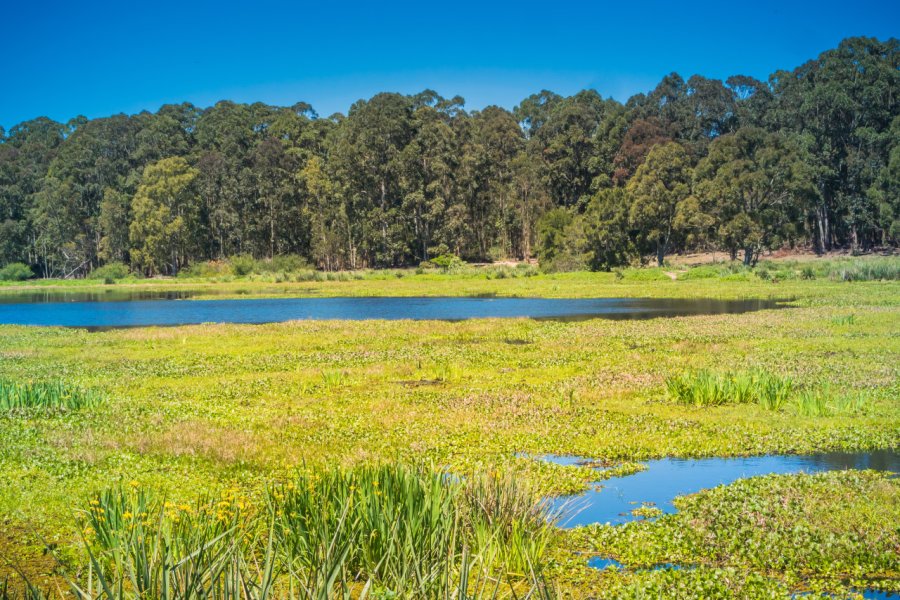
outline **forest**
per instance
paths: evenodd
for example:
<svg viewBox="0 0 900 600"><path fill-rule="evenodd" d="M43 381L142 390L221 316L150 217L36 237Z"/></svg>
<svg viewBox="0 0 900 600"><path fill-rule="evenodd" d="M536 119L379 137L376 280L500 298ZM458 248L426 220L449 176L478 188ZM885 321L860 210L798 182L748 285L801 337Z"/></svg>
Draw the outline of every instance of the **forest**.
<svg viewBox="0 0 900 600"><path fill-rule="evenodd" d="M104 264L122 263L142 275L173 275L196 264L241 255L264 258L291 254L325 270L408 266L449 254L471 261L538 258L546 270L607 269L648 259L660 263L671 252L717 249L752 265L765 250L805 246L821 253L837 248L863 251L900 245L900 40L849 38L795 69L774 72L766 82L738 74L723 81L671 73L650 92L633 96L624 104L587 89L567 98L545 90L528 97L511 110L495 106L467 111L463 97L444 98L430 89L414 95L381 93L352 105L346 115L321 116L306 102L287 107L221 101L206 109L188 103L163 105L157 112L58 122L41 117L0 130L0 265L21 263L40 277L82 277Z"/></svg>

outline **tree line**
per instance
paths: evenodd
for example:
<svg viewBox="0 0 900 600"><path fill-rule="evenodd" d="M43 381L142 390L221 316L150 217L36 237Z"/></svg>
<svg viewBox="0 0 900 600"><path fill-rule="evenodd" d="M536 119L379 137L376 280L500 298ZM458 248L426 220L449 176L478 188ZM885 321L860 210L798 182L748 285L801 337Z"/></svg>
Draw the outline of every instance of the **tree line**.
<svg viewBox="0 0 900 600"><path fill-rule="evenodd" d="M720 80L669 74L650 93L634 95L624 104L587 89L567 98L545 90L528 97L511 111L495 106L468 112L461 97L445 98L430 90L412 96L385 92L355 103L346 114L319 117L306 102L284 107L223 101L205 110L188 103L161 106L157 112L58 122L40 117L0 131L0 264L23 262L45 277L79 277L108 262L123 262L146 274L174 274L192 263L245 254L260 258L296 253L325 270L411 265L448 253L470 260L537 257L549 267L606 269L650 256L661 262L672 251L716 248L751 263L766 249L808 244L821 253L838 246L859 250L898 245L900 233L900 41L851 38L791 71L776 71L765 82L743 75Z"/></svg>

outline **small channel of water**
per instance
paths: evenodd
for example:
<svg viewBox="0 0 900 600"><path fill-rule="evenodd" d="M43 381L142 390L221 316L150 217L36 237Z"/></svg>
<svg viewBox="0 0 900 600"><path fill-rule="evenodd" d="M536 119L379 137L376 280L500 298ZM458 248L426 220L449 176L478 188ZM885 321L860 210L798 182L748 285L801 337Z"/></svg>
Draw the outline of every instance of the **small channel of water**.
<svg viewBox="0 0 900 600"><path fill-rule="evenodd" d="M729 458L675 459L670 458L648 461L646 470L632 475L613 478L599 482L591 489L579 496L554 499L551 508L556 511L573 504L577 511L561 524L565 528L599 523L620 524L637 519L630 512L644 504L651 504L665 513L675 512L673 501L677 496L695 493L716 486L731 483L741 478L770 474L810 473L846 469L870 469L900 473L900 452L892 449L869 452L849 453L829 453L803 456L781 455ZM543 455L535 458L566 466L591 463L591 459L575 456ZM628 568L613 558L595 556L588 561L589 566L599 569L613 568L620 569ZM900 595L872 590L859 590L864 598L874 600L897 600ZM677 570L694 568L690 565L665 563L652 566L648 570ZM803 594L794 595L799 599Z"/></svg>

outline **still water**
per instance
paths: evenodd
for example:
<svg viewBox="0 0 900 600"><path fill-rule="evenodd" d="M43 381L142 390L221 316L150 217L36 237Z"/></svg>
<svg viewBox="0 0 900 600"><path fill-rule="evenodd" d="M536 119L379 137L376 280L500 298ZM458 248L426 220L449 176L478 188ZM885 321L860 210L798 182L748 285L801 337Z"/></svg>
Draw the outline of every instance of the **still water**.
<svg viewBox="0 0 900 600"><path fill-rule="evenodd" d="M804 472L808 473L848 469L871 469L895 472L900 472L900 453L890 450L860 453L833 453L803 456L795 455L778 455L732 458L677 459L669 458L646 462L647 469L636 474L600 481L596 487L575 498L568 497L555 499L553 508L558 509L568 506L574 508L561 526L570 527L599 523L619 524L636 519L629 513L643 503L651 503L665 513L675 512L673 501L676 496L695 493L701 490L733 482L740 478L776 473L781 474ZM563 465L571 465L590 461L579 457L546 455L539 458Z"/></svg>
<svg viewBox="0 0 900 600"><path fill-rule="evenodd" d="M856 469L871 469L900 473L900 453L894 449L860 453L832 453L803 456L776 455L736 458L664 459L648 461L646 470L632 475L604 480L595 488L575 498L560 498L552 500L552 508L572 515L560 525L568 527L598 523L619 524L636 519L629 513L645 503L652 503L667 514L675 511L673 501L676 496L695 493L701 490L732 482L741 478L774 473L785 474L802 472L811 473L833 470ZM589 559L588 566L598 569L627 569L627 566L610 557L594 556ZM591 462L589 459L573 456L544 455L535 457L562 465L574 465ZM900 595L871 589L857 590L867 600L900 600ZM692 565L663 563L652 566L649 570L668 570L691 569ZM808 596L802 592L791 596L798 599Z"/></svg>
<svg viewBox="0 0 900 600"><path fill-rule="evenodd" d="M103 328L210 323L262 323L295 320L368 320L372 319L455 320L518 317L569 320L595 318L620 319L643 319L657 317L739 313L781 307L782 303L772 300L653 299L607 298L581 299L446 297L364 297L185 300L191 294L182 292L164 292L150 298L135 295L125 298L118 295L102 296L34 294L0 297L0 324Z"/></svg>

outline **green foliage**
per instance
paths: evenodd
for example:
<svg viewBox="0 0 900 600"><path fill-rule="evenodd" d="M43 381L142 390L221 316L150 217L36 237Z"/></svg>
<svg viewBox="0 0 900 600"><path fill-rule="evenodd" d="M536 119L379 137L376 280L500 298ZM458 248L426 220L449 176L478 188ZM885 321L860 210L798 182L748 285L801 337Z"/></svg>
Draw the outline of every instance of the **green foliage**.
<svg viewBox="0 0 900 600"><path fill-rule="evenodd" d="M668 377L665 381L667 396L673 402L697 407L718 406L729 404L756 404L767 410L776 411L790 409L800 416L811 417L833 416L839 414L855 415L864 414L871 404L868 394L856 392L836 393L829 384L800 387L790 378L777 376L761 370L723 374L705 370L699 370Z"/></svg>
<svg viewBox="0 0 900 600"><path fill-rule="evenodd" d="M900 490L900 483L888 473L845 470L812 475L772 475L739 480L734 483L676 499L677 512L652 521L637 521L621 526L592 526L575 534L590 551L617 558L630 569L662 564L684 565L684 570L647 571L613 582L622 588L617 597L639 598L644 591L665 596L680 595L680 590L718 589L715 597L750 598L784 597L791 590L812 590L846 596L851 588L898 589L894 576L900 564L895 548Z"/></svg>
<svg viewBox="0 0 900 600"><path fill-rule="evenodd" d="M857 260L845 265L837 265L830 269L829 277L842 281L900 281L900 257L886 260Z"/></svg>
<svg viewBox="0 0 900 600"><path fill-rule="evenodd" d="M173 275L190 265L245 253L261 261L252 273L285 281L308 265L325 272L419 265L432 256L452 254L473 262L540 259L544 271L607 270L654 257L660 266L671 251L723 250L752 264L768 249L811 247L821 253L844 247L858 254L900 244L900 109L889 92L899 85L896 41L854 37L789 71L778 71L760 81L743 75L721 80L667 74L654 89L623 104L587 89L565 97L546 90L528 97L511 111L495 106L468 112L460 97L444 98L429 89L417 94L381 93L353 104L345 114L322 120L304 103L286 107L223 101L202 110L188 103L164 105L158 111L58 123L42 117L15 125L0 140L0 264L28 262L46 278L82 277L96 264L124 261L134 273ZM886 278L871 272L850 276Z"/></svg>
<svg viewBox="0 0 900 600"><path fill-rule="evenodd" d="M665 382L668 398L678 403L697 407L755 403L769 410L780 410L785 406L795 386L790 378L776 376L764 371L755 371L721 374L706 370L699 370L668 377Z"/></svg>
<svg viewBox="0 0 900 600"><path fill-rule="evenodd" d="M465 262L461 260L458 256L451 254L443 254L432 258L427 262L446 273L450 273L457 272L465 266Z"/></svg>
<svg viewBox="0 0 900 600"><path fill-rule="evenodd" d="M671 244L678 236L687 232L687 220L682 214L687 209L693 173L688 155L680 144L672 142L655 146L650 151L645 161L636 171L626 188L631 198L629 213L629 224L642 232L645 242L655 253L658 265L662 266Z"/></svg>
<svg viewBox="0 0 900 600"><path fill-rule="evenodd" d="M37 381L19 382L0 379L0 412L14 412L36 410L53 412L58 411L73 411L95 406L101 401L101 397L97 392L88 390L59 381Z"/></svg>
<svg viewBox="0 0 900 600"><path fill-rule="evenodd" d="M129 228L129 239L132 245L131 256L133 263L148 274L165 273L177 274L180 267L188 262L191 231L198 209L195 193L192 186L199 173L182 157L161 159L144 170L141 183L132 202L133 219Z"/></svg>
<svg viewBox="0 0 900 600"><path fill-rule="evenodd" d="M360 597L445 598L464 592L466 598L517 598L516 590L551 594L539 578L554 531L547 511L514 476L474 475L464 481L433 470L396 465L302 472L284 482L269 484L263 497L255 502L233 487L218 497L202 498L193 504L176 504L135 482L93 495L79 522L86 543L85 570L70 576L69 584L81 598L275 598L290 590L289 598L341 598L355 591ZM477 591L489 578L498 580L485 591Z"/></svg>
<svg viewBox="0 0 900 600"><path fill-rule="evenodd" d="M0 281L23 281L32 278L34 274L29 266L22 263L11 263L4 266L0 271Z"/></svg>
<svg viewBox="0 0 900 600"><path fill-rule="evenodd" d="M244 254L230 257L228 261L234 274L240 277L246 276L254 272L256 266L256 262L251 255Z"/></svg>
<svg viewBox="0 0 900 600"><path fill-rule="evenodd" d="M89 279L111 280L113 281L123 279L129 276L130 272L128 266L121 262L112 262L93 270L88 276Z"/></svg>

